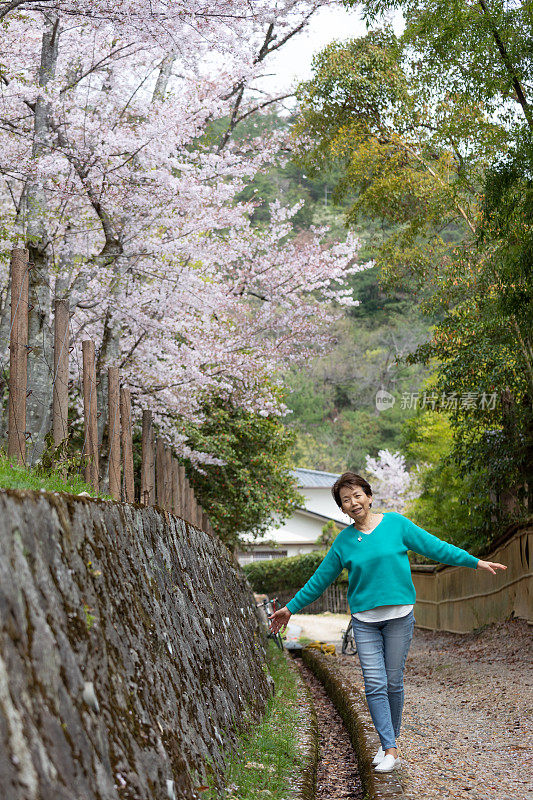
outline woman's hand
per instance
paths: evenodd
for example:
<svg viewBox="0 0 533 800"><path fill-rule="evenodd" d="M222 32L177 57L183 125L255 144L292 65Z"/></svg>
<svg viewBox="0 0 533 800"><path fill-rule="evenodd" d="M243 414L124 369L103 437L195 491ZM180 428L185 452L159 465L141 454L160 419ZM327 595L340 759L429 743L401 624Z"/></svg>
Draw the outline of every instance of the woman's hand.
<svg viewBox="0 0 533 800"><path fill-rule="evenodd" d="M283 627L283 632L285 632L286 627L290 618L291 614L290 610L285 606L277 611L273 614L269 616L270 626L272 633L277 634Z"/></svg>
<svg viewBox="0 0 533 800"><path fill-rule="evenodd" d="M486 570L492 573L492 574L496 574L496 570L506 570L507 566L499 563L489 562L479 560L478 562L477 569Z"/></svg>

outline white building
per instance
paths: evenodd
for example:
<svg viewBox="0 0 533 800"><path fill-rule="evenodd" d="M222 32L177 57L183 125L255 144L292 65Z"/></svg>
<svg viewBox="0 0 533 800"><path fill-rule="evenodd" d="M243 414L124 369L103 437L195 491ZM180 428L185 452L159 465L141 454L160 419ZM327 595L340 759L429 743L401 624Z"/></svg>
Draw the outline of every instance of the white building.
<svg viewBox="0 0 533 800"><path fill-rule="evenodd" d="M348 525L350 521L348 517L340 511L331 494L331 488L339 475L315 470L298 469L291 471L297 480L299 491L305 497L304 505L296 509L291 517L278 528L272 526L261 539L250 539L246 552L238 552L238 559L241 565L255 560L276 558L307 553L322 548L318 541L323 527L329 520L333 520L340 530Z"/></svg>

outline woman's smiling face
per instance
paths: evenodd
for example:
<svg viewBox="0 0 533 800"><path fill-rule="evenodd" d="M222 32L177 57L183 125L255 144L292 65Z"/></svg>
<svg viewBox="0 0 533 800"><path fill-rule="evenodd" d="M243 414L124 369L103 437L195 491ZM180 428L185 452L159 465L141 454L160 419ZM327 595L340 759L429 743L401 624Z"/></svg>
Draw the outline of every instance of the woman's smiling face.
<svg viewBox="0 0 533 800"><path fill-rule="evenodd" d="M350 517L356 521L365 519L370 512L372 497L367 495L360 486L352 486L344 485L340 490L339 494L343 511Z"/></svg>

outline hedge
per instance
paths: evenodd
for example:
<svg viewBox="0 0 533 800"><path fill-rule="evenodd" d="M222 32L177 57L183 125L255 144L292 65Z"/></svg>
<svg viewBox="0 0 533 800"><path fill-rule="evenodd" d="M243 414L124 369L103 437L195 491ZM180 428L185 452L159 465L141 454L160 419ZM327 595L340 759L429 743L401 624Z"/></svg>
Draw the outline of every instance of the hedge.
<svg viewBox="0 0 533 800"><path fill-rule="evenodd" d="M288 589L303 586L316 570L326 555L326 551L313 551L313 552L301 555L254 562L243 566L243 570L254 591L258 593L270 594ZM347 574L344 569L335 583L347 583Z"/></svg>

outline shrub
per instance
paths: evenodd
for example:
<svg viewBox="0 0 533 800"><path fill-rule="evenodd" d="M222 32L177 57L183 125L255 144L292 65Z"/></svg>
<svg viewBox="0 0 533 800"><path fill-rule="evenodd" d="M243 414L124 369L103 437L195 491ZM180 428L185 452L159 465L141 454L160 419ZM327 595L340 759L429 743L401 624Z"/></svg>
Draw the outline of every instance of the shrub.
<svg viewBox="0 0 533 800"><path fill-rule="evenodd" d="M270 594L292 588L303 586L316 570L325 556L325 551L315 551L302 555L255 562L243 566L244 572L254 591L260 593ZM346 582L346 571L343 571L335 583Z"/></svg>

